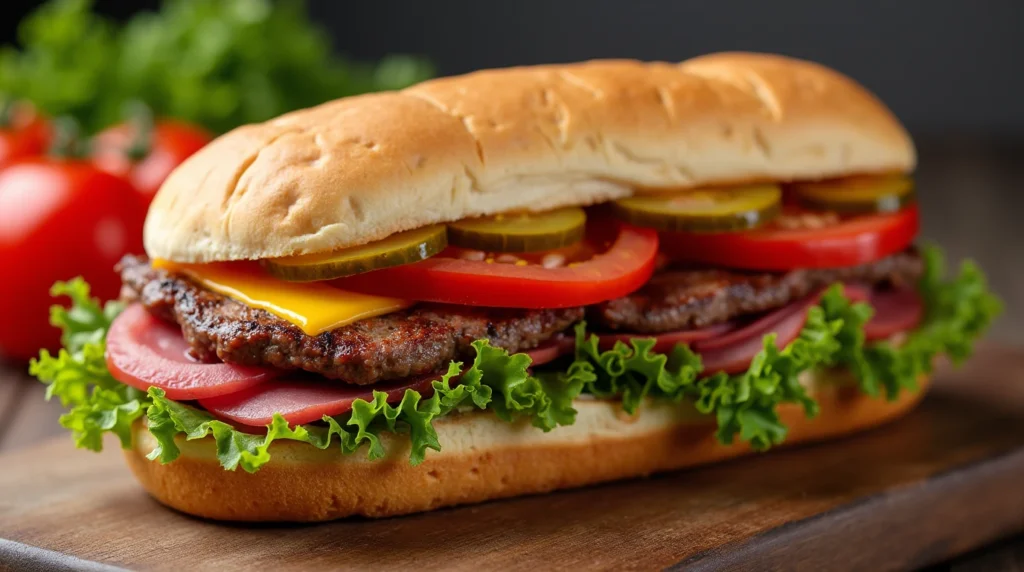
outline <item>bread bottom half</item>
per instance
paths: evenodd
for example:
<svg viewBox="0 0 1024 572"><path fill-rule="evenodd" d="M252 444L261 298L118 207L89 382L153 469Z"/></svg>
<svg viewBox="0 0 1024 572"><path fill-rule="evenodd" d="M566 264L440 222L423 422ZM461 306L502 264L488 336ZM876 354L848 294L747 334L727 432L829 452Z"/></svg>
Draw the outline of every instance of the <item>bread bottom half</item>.
<svg viewBox="0 0 1024 572"><path fill-rule="evenodd" d="M136 424L132 448L125 451L128 464L145 489L162 504L196 516L229 521L322 521L357 515L384 517L430 510L436 508L575 487L701 465L750 453L747 444L722 445L714 438L714 420L685 405L647 403L633 417L622 411L618 403L582 398L576 402L577 423L545 433L525 422L506 423L489 412L454 413L435 422L442 451L429 451L425 461L416 467L409 464L407 438L389 435L384 444L389 452L385 460L367 461L364 450L348 456L333 447L323 451L304 443L278 440L271 445L272 460L254 474L220 468L212 438L189 441L179 437L180 458L166 465L145 458L157 443L141 421ZM925 379L919 392L905 392L895 401L869 397L852 387L848 371L819 372L806 381L821 409L817 418L807 420L800 406L785 404L778 411L788 429L787 446L841 436L882 424L909 411L921 400L928 386Z"/></svg>

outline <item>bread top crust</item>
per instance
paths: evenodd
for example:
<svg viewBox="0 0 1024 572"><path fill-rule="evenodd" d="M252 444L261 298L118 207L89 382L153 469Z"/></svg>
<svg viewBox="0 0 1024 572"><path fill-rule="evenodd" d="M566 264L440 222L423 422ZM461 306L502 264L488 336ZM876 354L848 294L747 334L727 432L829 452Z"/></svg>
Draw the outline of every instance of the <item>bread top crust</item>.
<svg viewBox="0 0 1024 572"><path fill-rule="evenodd" d="M351 97L285 115L262 124L241 127L221 137L189 159L171 175L154 199L144 230L147 254L184 263L266 258L332 250L372 242L404 230L476 216L521 210L541 211L568 205L588 205L638 193L760 180L783 181L821 179L855 174L912 171L916 160L913 142L891 111L858 83L824 66L783 56L724 52L675 64L613 60L484 71L429 81L401 91Z"/></svg>

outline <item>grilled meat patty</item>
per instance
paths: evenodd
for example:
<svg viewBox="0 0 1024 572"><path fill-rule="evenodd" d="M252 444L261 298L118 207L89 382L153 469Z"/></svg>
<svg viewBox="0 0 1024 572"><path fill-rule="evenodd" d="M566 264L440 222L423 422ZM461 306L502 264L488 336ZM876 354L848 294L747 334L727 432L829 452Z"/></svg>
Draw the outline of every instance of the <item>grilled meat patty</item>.
<svg viewBox="0 0 1024 572"><path fill-rule="evenodd" d="M923 272L923 263L918 253L911 249L868 264L849 268L795 270L784 273L763 273L716 269L667 269L658 273L642 288L630 295L595 305L587 308L588 327L594 331L609 330L654 333L701 327L726 321L736 316L767 311L784 305L837 282L902 285L916 283Z"/></svg>
<svg viewBox="0 0 1024 572"><path fill-rule="evenodd" d="M445 368L452 359L469 360L476 354L469 344L478 339L488 339L492 345L514 352L534 347L583 318L583 308L542 310L500 309L424 304L411 309L368 319L314 336L307 335L301 329L263 310L251 308L239 302L201 287L184 277L153 269L146 259L128 256L119 265L123 283L122 299L140 302L154 315L179 324L196 357L205 361L221 360L228 363L304 370L359 385L429 373Z"/></svg>

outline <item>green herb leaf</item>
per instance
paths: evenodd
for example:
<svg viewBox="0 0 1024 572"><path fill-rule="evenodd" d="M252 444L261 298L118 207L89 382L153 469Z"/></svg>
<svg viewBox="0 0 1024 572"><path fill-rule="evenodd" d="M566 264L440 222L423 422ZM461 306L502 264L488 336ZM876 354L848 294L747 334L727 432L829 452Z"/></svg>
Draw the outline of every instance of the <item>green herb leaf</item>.
<svg viewBox="0 0 1024 572"><path fill-rule="evenodd" d="M192 121L220 133L240 125L266 120L292 110L359 93L401 88L429 77L434 71L423 59L392 55L375 66L334 56L328 35L311 21L302 2L294 0L166 0L159 13L141 12L122 26L92 13L89 0L52 0L23 21L19 29L20 50L6 46L0 53L0 93L29 100L52 116L71 114L88 130L95 131L121 120L125 102L144 100L158 116Z"/></svg>

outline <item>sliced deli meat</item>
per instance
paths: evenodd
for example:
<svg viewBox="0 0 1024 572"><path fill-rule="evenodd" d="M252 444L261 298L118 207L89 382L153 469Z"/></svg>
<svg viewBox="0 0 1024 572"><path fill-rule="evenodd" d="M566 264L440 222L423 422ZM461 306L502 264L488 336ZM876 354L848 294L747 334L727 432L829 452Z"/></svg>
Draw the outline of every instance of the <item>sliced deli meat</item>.
<svg viewBox="0 0 1024 572"><path fill-rule="evenodd" d="M307 379L293 378L279 379L270 383L253 387L229 395L199 400L200 406L215 415L243 425L256 427L268 425L273 419L274 414L281 414L290 425L305 424L321 420L325 416L336 416L350 412L354 402L359 399L372 403L374 390L387 393L389 403L400 402L407 389L416 390L426 400L432 393L432 382L442 377L436 374L370 386L355 386L322 379Z"/></svg>
<svg viewBox="0 0 1024 572"><path fill-rule="evenodd" d="M259 385L279 376L282 372L269 368L239 366L222 363L201 363L190 357L190 345L182 336L180 329L153 316L138 304L132 304L115 319L108 332L106 344L106 361L112 376L120 382L144 391L152 387L163 389L168 398L176 400L195 400L232 393Z"/></svg>
<svg viewBox="0 0 1024 572"><path fill-rule="evenodd" d="M521 352L527 354L531 359L531 366L537 366L542 365L553 361L559 357L573 353L575 346L575 337L564 335L559 335L531 350Z"/></svg>
<svg viewBox="0 0 1024 572"><path fill-rule="evenodd" d="M771 333L776 333L775 346L782 348L796 340L807 321L808 309L818 301L818 296L813 296L803 300L795 302L763 316L744 326L717 338L713 338L692 344L692 349L700 355L704 369L704 374L711 375L721 371L731 374L742 373L748 369L752 360L764 348L764 337Z"/></svg>
<svg viewBox="0 0 1024 572"><path fill-rule="evenodd" d="M925 313L925 305L920 295L915 289L908 288L891 290L876 290L870 293L869 304L874 308L874 314L870 320L865 326L865 338L869 341L886 339L898 333L914 329L923 321Z"/></svg>
<svg viewBox="0 0 1024 572"><path fill-rule="evenodd" d="M605 350L611 349L618 341L628 344L634 339L654 338L655 342L652 352L669 353L676 344L691 344L705 340L715 339L726 334L737 327L732 321L697 329L683 330L653 335L622 333L611 333L599 334L600 338L599 345L600 349Z"/></svg>

